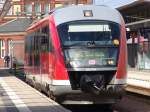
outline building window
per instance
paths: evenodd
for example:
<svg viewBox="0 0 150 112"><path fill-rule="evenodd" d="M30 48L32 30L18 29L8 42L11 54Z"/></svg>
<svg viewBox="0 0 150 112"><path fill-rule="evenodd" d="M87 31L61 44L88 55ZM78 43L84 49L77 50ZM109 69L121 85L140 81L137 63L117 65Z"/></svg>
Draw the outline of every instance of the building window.
<svg viewBox="0 0 150 112"><path fill-rule="evenodd" d="M0 58L4 58L5 54L5 44L4 40L0 40Z"/></svg>
<svg viewBox="0 0 150 112"><path fill-rule="evenodd" d="M49 4L45 4L45 13L49 13L50 9L50 5Z"/></svg>
<svg viewBox="0 0 150 112"><path fill-rule="evenodd" d="M85 4L77 4L81 6Z"/></svg>
<svg viewBox="0 0 150 112"><path fill-rule="evenodd" d="M21 6L19 5L15 5L13 6L14 8L13 13L14 15L18 15L21 11Z"/></svg>
<svg viewBox="0 0 150 112"><path fill-rule="evenodd" d="M62 7L64 5L62 4L55 4L55 8Z"/></svg>
<svg viewBox="0 0 150 112"><path fill-rule="evenodd" d="M7 15L12 15L13 14L12 7L11 7L8 12Z"/></svg>
<svg viewBox="0 0 150 112"><path fill-rule="evenodd" d="M32 13L32 4L26 4L25 7L25 11L27 15L31 15Z"/></svg>
<svg viewBox="0 0 150 112"><path fill-rule="evenodd" d="M41 8L40 4L36 3L35 6L35 12L36 14L40 14L41 10Z"/></svg>
<svg viewBox="0 0 150 112"><path fill-rule="evenodd" d="M21 0L12 0L14 2L19 1Z"/></svg>

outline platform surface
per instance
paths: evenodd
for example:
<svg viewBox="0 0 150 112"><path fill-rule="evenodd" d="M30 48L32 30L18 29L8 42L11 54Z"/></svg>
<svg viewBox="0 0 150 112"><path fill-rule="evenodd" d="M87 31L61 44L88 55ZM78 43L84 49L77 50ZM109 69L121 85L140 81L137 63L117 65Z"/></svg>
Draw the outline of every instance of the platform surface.
<svg viewBox="0 0 150 112"><path fill-rule="evenodd" d="M7 70L0 69L0 112L70 112L70 111L66 109L57 103L50 99L33 88L28 85L24 82L12 75L7 72Z"/></svg>
<svg viewBox="0 0 150 112"><path fill-rule="evenodd" d="M148 96L150 96L150 71L144 71L134 70L130 70L128 71L127 80L127 86L126 90L132 92L145 95Z"/></svg>
<svg viewBox="0 0 150 112"><path fill-rule="evenodd" d="M127 80L127 84L132 85L143 87L149 89L150 89L150 71L139 71L135 70L137 71L133 70L131 71L130 69L128 72Z"/></svg>

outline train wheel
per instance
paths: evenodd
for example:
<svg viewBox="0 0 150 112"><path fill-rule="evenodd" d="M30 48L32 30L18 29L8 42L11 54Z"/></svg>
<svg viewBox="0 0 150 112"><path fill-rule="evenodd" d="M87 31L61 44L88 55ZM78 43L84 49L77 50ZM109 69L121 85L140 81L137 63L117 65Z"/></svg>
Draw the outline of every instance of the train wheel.
<svg viewBox="0 0 150 112"><path fill-rule="evenodd" d="M42 92L42 90L41 86L38 86L37 89L39 92Z"/></svg>
<svg viewBox="0 0 150 112"><path fill-rule="evenodd" d="M28 85L29 84L28 80L25 76L25 81Z"/></svg>
<svg viewBox="0 0 150 112"><path fill-rule="evenodd" d="M31 79L30 81L27 77L25 80L25 81L27 84L31 86Z"/></svg>
<svg viewBox="0 0 150 112"><path fill-rule="evenodd" d="M29 83L29 82L26 75L25 76L25 81L28 85Z"/></svg>
<svg viewBox="0 0 150 112"><path fill-rule="evenodd" d="M53 94L52 91L48 90L48 97L53 100L56 101L56 99Z"/></svg>
<svg viewBox="0 0 150 112"><path fill-rule="evenodd" d="M35 83L34 86L34 88L40 92L42 91L41 88L38 83Z"/></svg>

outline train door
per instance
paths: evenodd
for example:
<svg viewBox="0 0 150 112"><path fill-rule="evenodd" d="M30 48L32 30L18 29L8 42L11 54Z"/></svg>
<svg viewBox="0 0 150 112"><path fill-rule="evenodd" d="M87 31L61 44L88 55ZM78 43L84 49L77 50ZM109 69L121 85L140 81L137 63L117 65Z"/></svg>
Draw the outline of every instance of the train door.
<svg viewBox="0 0 150 112"><path fill-rule="evenodd" d="M34 39L34 47L33 45L34 49L34 72L36 79L37 82L40 83L41 83L42 79L41 81L41 75L40 62L40 37L38 32L39 32L41 31L37 31L35 34Z"/></svg>
<svg viewBox="0 0 150 112"><path fill-rule="evenodd" d="M42 85L46 87L48 82L49 82L48 73L49 75L49 69L48 71L49 63L49 29L48 25L44 27L41 29L41 46L40 44L41 50L40 58L41 62L41 71L42 81Z"/></svg>
<svg viewBox="0 0 150 112"><path fill-rule="evenodd" d="M49 84L51 85L52 80L54 76L53 77L54 73L55 60L55 56L54 49L52 39L50 28L49 29L49 73L48 78L50 79L48 83Z"/></svg>

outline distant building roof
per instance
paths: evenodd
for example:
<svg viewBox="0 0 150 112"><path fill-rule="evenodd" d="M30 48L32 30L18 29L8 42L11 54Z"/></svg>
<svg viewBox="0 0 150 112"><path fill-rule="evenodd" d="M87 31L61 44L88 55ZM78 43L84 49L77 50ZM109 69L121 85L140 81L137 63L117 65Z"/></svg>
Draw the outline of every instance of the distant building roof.
<svg viewBox="0 0 150 112"><path fill-rule="evenodd" d="M15 19L6 23L5 23L1 25L0 26L0 33L10 33L13 32L11 33L21 32L25 32L25 31L29 26L32 22L32 20L28 18L18 18L16 19Z"/></svg>

